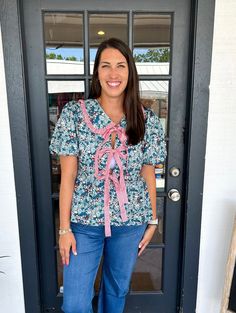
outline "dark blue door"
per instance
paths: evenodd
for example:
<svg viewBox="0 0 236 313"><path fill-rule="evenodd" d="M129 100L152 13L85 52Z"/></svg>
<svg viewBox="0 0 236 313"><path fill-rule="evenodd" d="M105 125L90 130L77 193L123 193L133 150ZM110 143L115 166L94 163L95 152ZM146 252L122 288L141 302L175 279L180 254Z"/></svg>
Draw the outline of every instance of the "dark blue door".
<svg viewBox="0 0 236 313"><path fill-rule="evenodd" d="M147 1L71 1L23 1L24 25L24 39L28 82L30 137L31 135L35 194L35 203L39 252L39 266L43 312L59 312L63 294L62 266L57 246L58 238L58 196L60 180L60 166L58 158L49 156L48 143L56 122L65 103L72 99L87 98L95 54L100 42L105 38L118 37L128 43L134 54L140 79L141 98L144 105L152 108L159 117L165 130L168 152L168 157L164 164L159 163L156 168L157 198L157 212L159 219L159 225L152 241L138 260L133 274L125 312L162 313L173 313L178 311L181 265L182 237L181 222L183 203L183 187L184 133L186 105L190 11L190 1L185 0L171 1ZM94 289L98 290L100 275L99 269Z"/></svg>

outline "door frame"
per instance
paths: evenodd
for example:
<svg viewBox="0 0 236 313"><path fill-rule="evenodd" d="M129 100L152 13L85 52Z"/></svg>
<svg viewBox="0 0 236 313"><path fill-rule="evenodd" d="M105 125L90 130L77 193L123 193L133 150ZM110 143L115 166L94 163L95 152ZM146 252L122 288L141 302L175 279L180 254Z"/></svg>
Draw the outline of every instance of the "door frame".
<svg viewBox="0 0 236 313"><path fill-rule="evenodd" d="M183 265L179 272L179 312L186 312L191 313L195 312L197 292L197 287L199 256L201 223L202 202L204 174L207 128L212 47L214 19L215 1L191 0L191 23L189 41L190 42L188 84L188 102L184 138L186 143L185 148L185 159L183 195L184 215L182 219L183 230L181 263ZM25 55L23 29L22 0L12 0L6 1L2 0L0 18L2 35L7 93L14 169L19 230L21 253L23 283L26 313L32 312L37 313L41 312L38 254L38 249L34 196L34 186L32 172L32 164L33 160L30 148L28 110L27 78L25 74Z"/></svg>

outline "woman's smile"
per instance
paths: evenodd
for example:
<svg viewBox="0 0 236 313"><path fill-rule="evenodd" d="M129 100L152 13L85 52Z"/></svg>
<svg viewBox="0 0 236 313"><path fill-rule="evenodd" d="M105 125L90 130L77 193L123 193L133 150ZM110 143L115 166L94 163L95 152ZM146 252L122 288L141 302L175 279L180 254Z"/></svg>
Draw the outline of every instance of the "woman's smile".
<svg viewBox="0 0 236 313"><path fill-rule="evenodd" d="M110 86L109 87L115 88L119 86L120 86L121 82L119 81L109 81L106 83Z"/></svg>

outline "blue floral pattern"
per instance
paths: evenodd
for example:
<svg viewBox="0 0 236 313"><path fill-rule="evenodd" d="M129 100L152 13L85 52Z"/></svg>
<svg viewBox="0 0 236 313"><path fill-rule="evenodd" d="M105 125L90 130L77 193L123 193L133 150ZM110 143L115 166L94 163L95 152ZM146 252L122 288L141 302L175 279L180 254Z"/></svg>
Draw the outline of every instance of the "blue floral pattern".
<svg viewBox="0 0 236 313"><path fill-rule="evenodd" d="M72 200L71 211L71 221L93 226L104 225L104 181L96 178L94 174L94 163L96 150L103 140L102 136L93 132L88 126L84 118L80 102L72 101L65 105L58 120L50 142L49 150L51 154L62 155L73 155L78 157L78 173L76 178ZM111 182L110 188L110 221L111 225L119 226L124 225L140 225L152 219L152 211L149 194L145 180L139 175L143 164L149 164L154 165L164 162L167 154L163 128L159 119L155 113L150 109L144 108L145 118L145 132L144 139L136 145L128 145L128 159L121 159L123 167L125 183L128 197L128 201L125 205L128 220L124 223L121 218L119 205L115 188ZM99 129L105 127L111 123L111 120L104 111L97 100L93 99L85 100L85 107L93 126ZM106 168L107 155L104 155L99 165L100 169ZM126 128L126 120L124 116L120 122L122 128ZM119 169L116 163L113 170L119 176ZM117 136L115 144L117 148L121 144ZM105 144L111 148L111 140Z"/></svg>

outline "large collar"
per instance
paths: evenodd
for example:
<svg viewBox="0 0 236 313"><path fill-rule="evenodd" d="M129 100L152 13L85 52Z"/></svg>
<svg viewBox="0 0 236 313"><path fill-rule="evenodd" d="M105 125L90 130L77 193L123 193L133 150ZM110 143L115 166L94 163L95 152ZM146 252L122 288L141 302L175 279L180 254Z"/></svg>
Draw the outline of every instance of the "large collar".
<svg viewBox="0 0 236 313"><path fill-rule="evenodd" d="M94 127L99 128L103 128L107 126L111 123L113 123L109 116L107 115L103 109L97 99L88 99L86 101L85 99L85 104L86 110ZM124 117L123 117L118 125L119 125L123 128L125 128L127 124L126 118Z"/></svg>

